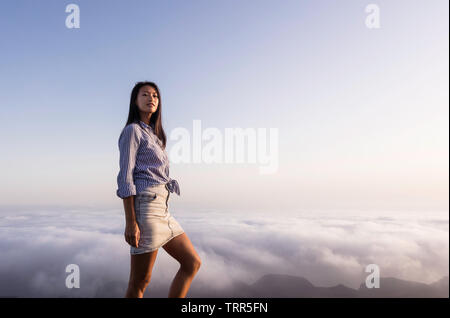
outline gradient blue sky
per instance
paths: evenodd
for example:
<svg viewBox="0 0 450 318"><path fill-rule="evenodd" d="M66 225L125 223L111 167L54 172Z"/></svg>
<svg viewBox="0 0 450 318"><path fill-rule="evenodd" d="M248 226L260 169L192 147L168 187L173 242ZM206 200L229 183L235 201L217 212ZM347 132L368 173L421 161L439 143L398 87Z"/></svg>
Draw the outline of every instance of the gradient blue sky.
<svg viewBox="0 0 450 318"><path fill-rule="evenodd" d="M121 200L115 196L118 159L117 139L128 115L129 96L134 83L141 80L153 80L162 88L163 122L167 135L177 126L192 131L192 120L201 119L203 127L279 128L279 171L272 175L259 175L257 165L171 164L171 176L180 182L182 197L173 199L175 204L197 207L231 207L293 211L318 208L448 211L448 131L448 81L448 1L218 1L1 1L0 6L0 95L1 191L0 205L58 205L121 206ZM365 25L365 5L377 3L381 10L381 29L368 29ZM67 29L65 6L70 3L78 3L81 13L81 29Z"/></svg>

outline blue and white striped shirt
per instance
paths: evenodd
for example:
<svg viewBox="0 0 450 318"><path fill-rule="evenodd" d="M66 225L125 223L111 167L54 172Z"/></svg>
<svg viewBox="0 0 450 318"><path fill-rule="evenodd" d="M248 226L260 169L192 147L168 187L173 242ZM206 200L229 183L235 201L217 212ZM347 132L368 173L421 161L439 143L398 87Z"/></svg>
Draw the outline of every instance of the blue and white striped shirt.
<svg viewBox="0 0 450 318"><path fill-rule="evenodd" d="M122 199L130 196L139 194L147 187L160 184L167 184L170 193L175 191L180 196L179 186L177 181L169 177L169 159L161 141L154 133L154 127L147 124L140 120L125 126L120 135L118 143L120 154L120 170L117 177L118 188L115 194Z"/></svg>

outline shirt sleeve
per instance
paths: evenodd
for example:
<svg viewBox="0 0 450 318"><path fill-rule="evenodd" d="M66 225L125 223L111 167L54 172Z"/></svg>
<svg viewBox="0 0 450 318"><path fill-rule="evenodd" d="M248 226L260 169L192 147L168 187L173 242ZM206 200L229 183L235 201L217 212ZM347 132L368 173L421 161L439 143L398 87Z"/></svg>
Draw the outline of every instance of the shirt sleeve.
<svg viewBox="0 0 450 318"><path fill-rule="evenodd" d="M119 148L120 156L119 164L120 166L120 170L117 179L118 188L115 194L122 199L136 194L136 187L134 183L133 174L135 168L137 151L139 146L139 137L135 128L134 125L127 125L123 130L119 138L118 144Z"/></svg>

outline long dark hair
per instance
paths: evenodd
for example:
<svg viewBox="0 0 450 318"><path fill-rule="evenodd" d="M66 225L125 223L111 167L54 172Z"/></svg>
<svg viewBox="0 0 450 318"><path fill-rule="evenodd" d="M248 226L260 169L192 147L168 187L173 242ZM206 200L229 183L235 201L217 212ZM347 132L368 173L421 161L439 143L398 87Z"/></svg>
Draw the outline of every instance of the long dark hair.
<svg viewBox="0 0 450 318"><path fill-rule="evenodd" d="M150 121L150 125L153 126L154 133L155 133L162 143L164 149L166 146L166 136L164 130L162 126L162 117L161 113L162 109L161 95L158 86L154 82L145 81L141 82L137 82L132 90L130 100L129 113L127 121L125 126L132 123L137 122L137 123L141 120L140 117L139 109L136 103L137 96L141 87L148 85L153 87L156 91L158 96L158 106L156 112L151 115Z"/></svg>

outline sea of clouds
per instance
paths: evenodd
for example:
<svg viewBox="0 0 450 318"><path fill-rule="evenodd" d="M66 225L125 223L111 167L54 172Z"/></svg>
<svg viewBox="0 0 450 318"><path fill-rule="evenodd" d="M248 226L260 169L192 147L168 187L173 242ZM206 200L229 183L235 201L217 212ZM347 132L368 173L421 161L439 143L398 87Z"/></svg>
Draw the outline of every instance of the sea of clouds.
<svg viewBox="0 0 450 318"><path fill-rule="evenodd" d="M448 212L411 212L292 211L285 213L278 211L262 213L234 210L193 210L177 208L170 211L186 232L202 260L202 265L189 290L188 297L200 296L204 290L228 290L236 280L250 285L266 274L284 274L304 277L316 286L331 286L342 284L352 288L358 288L368 274L364 271L368 264L378 264L381 277L390 277L426 283L432 283L448 275L449 261L449 221ZM0 211L0 297L123 297L128 283L130 264L129 246L123 236L125 222L123 209L63 208L12 208L2 207ZM158 252L150 283L144 297L166 297L171 283L180 265L162 247ZM70 264L78 264L80 271L80 288L66 288L66 266Z"/></svg>

